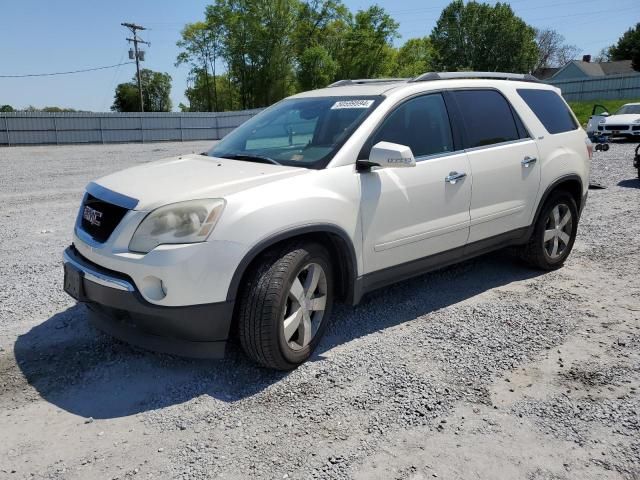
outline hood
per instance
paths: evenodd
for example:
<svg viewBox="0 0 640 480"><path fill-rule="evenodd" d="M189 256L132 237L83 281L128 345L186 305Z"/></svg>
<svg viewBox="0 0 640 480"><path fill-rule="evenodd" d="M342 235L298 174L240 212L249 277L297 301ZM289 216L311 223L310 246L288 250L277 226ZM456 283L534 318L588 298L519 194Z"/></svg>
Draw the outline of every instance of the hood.
<svg viewBox="0 0 640 480"><path fill-rule="evenodd" d="M140 165L100 178L94 184L138 201L135 210L150 210L160 206L181 201L204 198L222 198L228 195L269 182L307 173L308 169L296 167L290 167L227 159L190 154Z"/></svg>
<svg viewBox="0 0 640 480"><path fill-rule="evenodd" d="M618 123L627 124L632 123L636 120L640 119L640 114L623 114L619 115L613 115L606 117L605 124L614 124Z"/></svg>

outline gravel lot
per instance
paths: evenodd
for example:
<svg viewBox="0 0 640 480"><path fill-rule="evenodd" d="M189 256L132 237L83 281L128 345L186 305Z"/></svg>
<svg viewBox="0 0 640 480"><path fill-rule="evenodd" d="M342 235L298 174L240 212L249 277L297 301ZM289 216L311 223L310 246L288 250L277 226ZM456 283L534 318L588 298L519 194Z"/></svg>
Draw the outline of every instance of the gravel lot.
<svg viewBox="0 0 640 480"><path fill-rule="evenodd" d="M85 311L62 292L61 251L67 246L84 185L92 179L127 166L180 153L205 150L207 143L0 148L0 478L101 479L151 478L223 478L502 479L640 479L640 210L640 183L632 166L633 144L614 144L609 152L596 152L591 176L609 188L591 191L572 256L562 270L545 274L524 268L504 252L496 253L370 294L358 308L338 307L333 324L313 360L287 375L254 368L234 346L223 361L193 361L142 351L113 340L86 325Z"/></svg>

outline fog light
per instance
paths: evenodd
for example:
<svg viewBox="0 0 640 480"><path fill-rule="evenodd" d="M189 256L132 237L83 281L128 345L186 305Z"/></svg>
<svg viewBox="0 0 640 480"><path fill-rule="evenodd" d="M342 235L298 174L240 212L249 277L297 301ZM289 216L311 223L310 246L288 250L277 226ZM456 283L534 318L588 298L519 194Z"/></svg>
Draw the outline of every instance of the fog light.
<svg viewBox="0 0 640 480"><path fill-rule="evenodd" d="M146 276L142 281L140 288L142 293L146 298L157 301L161 300L165 298L167 294L167 289L162 280L154 276Z"/></svg>

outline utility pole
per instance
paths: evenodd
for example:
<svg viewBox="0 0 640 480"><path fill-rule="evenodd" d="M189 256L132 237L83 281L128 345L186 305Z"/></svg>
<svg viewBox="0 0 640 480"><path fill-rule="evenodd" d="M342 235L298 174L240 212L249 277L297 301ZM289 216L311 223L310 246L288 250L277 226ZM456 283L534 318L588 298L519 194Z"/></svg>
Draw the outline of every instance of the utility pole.
<svg viewBox="0 0 640 480"><path fill-rule="evenodd" d="M127 38L127 41L132 42L134 46L135 58L136 63L137 79L139 93L140 105L140 111L144 113L143 99L142 86L140 72L140 68L139 64L140 60L144 60L144 52L139 52L138 47L138 43L147 44L145 45L150 46L149 42L144 41L138 37L136 32L139 30L146 30L146 28L142 26L137 25L133 23L121 23L121 25L129 29L133 33L133 38Z"/></svg>

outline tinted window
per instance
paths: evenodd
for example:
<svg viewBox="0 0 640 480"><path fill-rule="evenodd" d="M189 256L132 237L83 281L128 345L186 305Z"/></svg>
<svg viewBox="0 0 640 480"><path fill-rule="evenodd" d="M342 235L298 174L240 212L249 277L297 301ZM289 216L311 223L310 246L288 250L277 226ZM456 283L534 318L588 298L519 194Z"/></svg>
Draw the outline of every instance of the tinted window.
<svg viewBox="0 0 640 480"><path fill-rule="evenodd" d="M519 94L531 109L550 134L555 134L574 130L578 128L578 124L569 110L567 106L557 93L549 90L527 89L517 89Z"/></svg>
<svg viewBox="0 0 640 480"><path fill-rule="evenodd" d="M371 145L384 141L405 145L410 147L415 157L430 155L453 151L454 149L449 120L443 98L440 94L433 94L412 99L399 106L384 122L382 126L375 134Z"/></svg>
<svg viewBox="0 0 640 480"><path fill-rule="evenodd" d="M510 105L500 93L492 90L465 90L452 92L455 97L466 127L466 147L469 148L489 145L509 141L518 140L520 136Z"/></svg>

